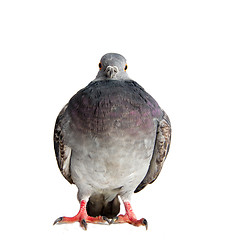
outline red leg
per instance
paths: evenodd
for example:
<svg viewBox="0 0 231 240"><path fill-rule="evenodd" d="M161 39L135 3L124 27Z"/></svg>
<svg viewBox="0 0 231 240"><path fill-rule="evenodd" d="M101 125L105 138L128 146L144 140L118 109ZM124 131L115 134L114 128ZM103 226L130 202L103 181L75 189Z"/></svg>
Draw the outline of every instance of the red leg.
<svg viewBox="0 0 231 240"><path fill-rule="evenodd" d="M73 217L61 217L55 220L54 225L57 223L68 223L79 222L81 227L85 230L87 230L87 223L101 223L109 220L104 217L100 216L96 217L92 217L87 214L86 208L86 204L87 204L85 200L82 200L80 204L80 209L78 213L78 214Z"/></svg>
<svg viewBox="0 0 231 240"><path fill-rule="evenodd" d="M146 219L144 218L138 220L135 215L132 209L130 202L126 201L124 203L126 213L124 214L126 215L120 215L116 218L115 222L118 223L127 223L131 224L135 226L140 226L142 225L146 227L146 229L148 228L148 224Z"/></svg>

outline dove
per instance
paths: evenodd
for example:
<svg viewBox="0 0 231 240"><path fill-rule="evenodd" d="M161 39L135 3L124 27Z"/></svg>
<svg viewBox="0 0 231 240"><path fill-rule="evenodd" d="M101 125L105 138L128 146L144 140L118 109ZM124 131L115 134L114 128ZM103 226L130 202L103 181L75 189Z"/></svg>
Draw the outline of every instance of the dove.
<svg viewBox="0 0 231 240"><path fill-rule="evenodd" d="M80 203L80 209L74 217L58 217L53 224L79 222L81 227L86 230L88 223L127 223L137 226L149 227L146 218L137 219L131 205L131 195L140 191L149 184L155 181L161 170L169 151L171 136L171 125L168 115L160 107L153 97L149 94L135 81L130 78L127 73L127 61L122 55L115 53L107 53L100 59L98 75L84 88L78 91L63 108L57 118L54 131L54 147L58 166L62 174L68 182L77 186L78 190L77 198ZM124 203L125 214L120 214L120 203Z"/></svg>

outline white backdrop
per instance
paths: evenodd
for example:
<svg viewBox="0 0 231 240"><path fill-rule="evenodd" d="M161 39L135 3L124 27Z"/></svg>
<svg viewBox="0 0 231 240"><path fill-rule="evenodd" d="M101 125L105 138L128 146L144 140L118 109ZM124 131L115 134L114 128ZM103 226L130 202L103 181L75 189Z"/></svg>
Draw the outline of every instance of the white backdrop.
<svg viewBox="0 0 231 240"><path fill-rule="evenodd" d="M102 1L62 1L58 0L22 1L8 1L0 1L0 61L1 147L1 173L0 222L2 239L28 238L35 239L68 239L93 238L100 239L125 237L121 234L129 234L129 238L170 239L231 239L230 222L231 208L230 183L231 157L230 152L231 116L230 112L231 48L231 13L230 1L220 0L215 1L197 0L191 1L175 0L151 1L147 0L139 1ZM87 233L83 231L78 224L52 226L53 221L60 216L72 216L77 213L79 205L76 199L77 190L64 179L58 170L53 149L53 129L57 114L73 94L93 80L97 73L99 60L106 52L118 52L128 59L128 74L148 91L168 114L172 123L172 143L169 155L157 181L133 197L132 204L138 218L145 217L150 224L147 232L144 227L136 228L127 224L107 226L89 224Z"/></svg>

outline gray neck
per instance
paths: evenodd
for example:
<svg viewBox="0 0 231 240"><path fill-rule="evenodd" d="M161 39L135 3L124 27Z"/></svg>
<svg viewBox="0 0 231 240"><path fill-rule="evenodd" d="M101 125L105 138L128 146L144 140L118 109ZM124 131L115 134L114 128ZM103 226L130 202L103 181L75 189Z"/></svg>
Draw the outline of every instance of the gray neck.
<svg viewBox="0 0 231 240"><path fill-rule="evenodd" d="M119 72L115 77L111 78L107 77L104 72L100 71L99 71L95 79L94 80L94 81L107 80L131 80L131 79L126 72Z"/></svg>

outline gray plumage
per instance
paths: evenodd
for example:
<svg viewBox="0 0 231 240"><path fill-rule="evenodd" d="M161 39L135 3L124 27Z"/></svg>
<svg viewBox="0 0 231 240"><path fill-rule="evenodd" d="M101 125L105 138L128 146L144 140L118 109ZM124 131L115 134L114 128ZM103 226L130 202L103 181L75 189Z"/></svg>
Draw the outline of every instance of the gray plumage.
<svg viewBox="0 0 231 240"><path fill-rule="evenodd" d="M78 200L86 199L88 202L87 207L87 211L90 216L97 216L101 215L110 218L115 217L119 212L119 206L118 195L124 200L129 200L133 192L138 192L157 178L161 170L169 149L171 134L171 128L170 121L166 113L161 109L156 101L136 82L129 78L126 71L126 61L124 57L118 54L111 53L103 56L101 60L99 72L95 80L74 95L60 113L56 121L54 135L54 144L57 161L60 170L63 175L70 183L74 183L78 188Z"/></svg>

